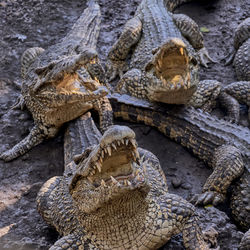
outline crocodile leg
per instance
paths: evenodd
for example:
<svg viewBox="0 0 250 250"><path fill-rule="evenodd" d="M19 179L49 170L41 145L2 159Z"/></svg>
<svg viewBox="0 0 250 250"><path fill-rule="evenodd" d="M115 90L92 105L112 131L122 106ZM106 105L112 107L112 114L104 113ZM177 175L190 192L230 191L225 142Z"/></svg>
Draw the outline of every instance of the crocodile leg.
<svg viewBox="0 0 250 250"><path fill-rule="evenodd" d="M58 232L63 235L70 234L76 229L78 224L74 208L72 199L68 191L68 187L63 177L55 176L50 179L44 183L37 196L36 200L37 204L37 208L39 212L47 223L52 226L55 227Z"/></svg>
<svg viewBox="0 0 250 250"><path fill-rule="evenodd" d="M239 250L249 250L250 248L250 228L244 235L242 239L241 240L239 247Z"/></svg>
<svg viewBox="0 0 250 250"><path fill-rule="evenodd" d="M116 91L122 93L128 93L131 95L141 99L148 99L146 87L147 82L141 71L138 69L132 69L124 74L120 80L116 88Z"/></svg>
<svg viewBox="0 0 250 250"><path fill-rule="evenodd" d="M219 97L221 105L226 109L228 116L229 120L238 123L239 119L240 107L239 103L246 104L249 108L250 106L250 81L241 81L237 82L234 82L223 88L222 87L221 93ZM249 110L248 117L250 122L250 108Z"/></svg>
<svg viewBox="0 0 250 250"><path fill-rule="evenodd" d="M167 194L161 196L158 200L159 205L160 203L160 208L162 212L162 235L168 235L169 226L170 224L174 230L175 225L176 227L175 232L182 232L185 249L193 250L198 249L202 250L209 249L207 245L204 240L202 232L198 224L198 215L195 211L195 207L182 198L173 194ZM166 219L166 227L164 222Z"/></svg>
<svg viewBox="0 0 250 250"><path fill-rule="evenodd" d="M196 91L193 95L190 101L189 100L189 105L190 105L196 108L200 108L205 111L210 112L215 104L216 102L216 100L219 95L221 88L221 83L215 80L203 80L202 82L201 80Z"/></svg>
<svg viewBox="0 0 250 250"><path fill-rule="evenodd" d="M125 60L132 46L136 44L138 41L140 37L142 28L142 24L141 20L137 17L135 17L131 19L126 23L121 35L114 45L112 47L108 55L108 57L110 61L107 66L108 66L108 71L107 73L109 77L109 80L113 80L117 75L122 76L125 69Z"/></svg>
<svg viewBox="0 0 250 250"><path fill-rule="evenodd" d="M75 234L71 234L66 236L65 236L58 240L53 246L48 249L51 250L59 250L63 249L72 250L76 250L80 249L85 250L97 250L100 248L95 247L90 241L87 237L81 237Z"/></svg>
<svg viewBox="0 0 250 250"><path fill-rule="evenodd" d="M219 203L224 201L228 187L234 179L238 177L243 173L244 169L244 165L243 160L241 154L239 150L233 146L229 145L223 145L215 150L214 157L212 161L213 172L208 178L203 188L203 194L194 196L191 201L192 203L196 202L196 205L204 205L211 204L216 205Z"/></svg>
<svg viewBox="0 0 250 250"><path fill-rule="evenodd" d="M11 149L6 151L0 155L0 159L2 159L7 162L12 160L24 154L30 150L32 148L37 145L41 143L45 138L52 137L58 132L58 129L54 127L48 128L41 126L37 125L33 127L28 136L21 141L12 148Z"/></svg>
<svg viewBox="0 0 250 250"><path fill-rule="evenodd" d="M182 14L174 14L173 17L175 23L180 30L182 34L191 44L197 51L198 49L198 54L200 61L200 62L203 66L207 67L207 63L211 62L215 62L209 55L207 50L204 46L203 36L201 32L200 31L198 24L192 19L186 15Z"/></svg>
<svg viewBox="0 0 250 250"><path fill-rule="evenodd" d="M244 44L244 42L248 40L250 36L250 30L249 28L250 18L246 18L242 23L240 23L236 29L234 37L234 48L225 59L226 59L225 65L228 65L233 61L237 51L240 47L240 46ZM247 43L249 44L249 42ZM248 46L249 49L249 45ZM247 47L245 48L247 49ZM247 50L245 51L247 52ZM248 62L249 64L249 61Z"/></svg>

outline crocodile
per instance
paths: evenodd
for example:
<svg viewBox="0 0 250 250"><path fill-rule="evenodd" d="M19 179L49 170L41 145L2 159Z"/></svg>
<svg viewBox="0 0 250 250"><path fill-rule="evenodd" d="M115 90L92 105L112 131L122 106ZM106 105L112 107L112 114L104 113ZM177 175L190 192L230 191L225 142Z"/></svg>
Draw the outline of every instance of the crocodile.
<svg viewBox="0 0 250 250"><path fill-rule="evenodd" d="M163 245L175 234L182 232L186 249L209 249L199 225L198 216L193 205L177 195L169 194L165 176L162 170L158 159L150 152L138 147L133 130L125 126L113 125L101 136L89 114L85 114L66 132L65 149L65 171L64 176L53 177L44 184L40 190L37 197L38 211L49 225L54 226L63 237L57 241L50 249L157 249ZM75 153L79 151L79 144L86 149L81 153L72 158Z"/></svg>
<svg viewBox="0 0 250 250"><path fill-rule="evenodd" d="M40 143L46 138L50 138L55 136L62 125L67 122L78 117L90 109L94 109L99 113L100 121L100 126L104 131L112 122L112 109L106 95L108 91L101 83L105 84L104 79L104 71L98 60L96 49L97 40L100 28L100 6L91 0L86 8L67 35L56 44L51 46L45 50L38 47L27 49L23 54L21 60L22 88L22 93L15 108L26 106L33 116L34 122L34 126L26 138L10 149L0 155L0 159L7 161L12 160L24 154L33 147Z"/></svg>
<svg viewBox="0 0 250 250"><path fill-rule="evenodd" d="M239 123L240 109L239 103L244 104L248 106L248 118L250 122L250 59L249 51L250 47L250 17L242 22L237 28L235 32L234 39L234 50L230 53L230 57L226 61L226 65L230 64L232 61L237 75L238 82L234 82L222 88L219 98L222 105L226 110L228 114L228 119L234 122Z"/></svg>
<svg viewBox="0 0 250 250"><path fill-rule="evenodd" d="M198 26L192 19L183 14L174 14L166 8L171 10L179 4L188 1L166 1L167 6L165 4L165 0L142 0L136 11L135 16L127 22L119 38L111 48L108 54L107 74L112 81L118 74L121 78L116 86L116 92L129 94L138 98L153 101L174 104L187 104L198 108L202 108L207 111L211 109L212 105L220 92L221 85L218 81L212 80L199 81L199 64L206 66L208 62L213 61L204 45L203 38ZM131 58L128 57L131 52ZM124 70L126 72L123 76Z"/></svg>
<svg viewBox="0 0 250 250"><path fill-rule="evenodd" d="M225 200L227 191L230 185L232 188L232 194L230 200L230 205L232 212L232 216L239 225L245 230L249 230L250 222L250 167L250 132L248 128L237 125L210 115L206 112L182 105L153 104L147 101L132 97L128 95L115 93L110 96L110 100L115 118L121 118L127 121L146 124L154 127L171 139L182 145L213 169L212 173L208 178L203 187L203 193L194 195L191 201L197 205L206 205L210 204L217 205Z"/></svg>

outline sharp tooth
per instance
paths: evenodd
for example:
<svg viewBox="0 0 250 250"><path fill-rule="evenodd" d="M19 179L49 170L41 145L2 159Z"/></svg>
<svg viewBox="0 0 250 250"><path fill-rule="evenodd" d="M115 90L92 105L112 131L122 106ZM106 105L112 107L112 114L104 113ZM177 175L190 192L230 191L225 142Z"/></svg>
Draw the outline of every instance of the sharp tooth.
<svg viewBox="0 0 250 250"><path fill-rule="evenodd" d="M121 138L121 143L124 144L125 143L123 138L122 140Z"/></svg>
<svg viewBox="0 0 250 250"><path fill-rule="evenodd" d="M135 140L133 139L129 141L131 142L131 143L136 149L137 145L137 144Z"/></svg>
<svg viewBox="0 0 250 250"><path fill-rule="evenodd" d="M104 150L102 150L101 153L101 157L104 158Z"/></svg>
<svg viewBox="0 0 250 250"><path fill-rule="evenodd" d="M124 185L127 186L128 186L128 184L127 180L124 180Z"/></svg>
<svg viewBox="0 0 250 250"><path fill-rule="evenodd" d="M128 145L129 141L127 138L125 141L126 147Z"/></svg>
<svg viewBox="0 0 250 250"><path fill-rule="evenodd" d="M107 155L108 151L107 148L104 148L104 151Z"/></svg>
<svg viewBox="0 0 250 250"><path fill-rule="evenodd" d="M121 143L121 142L118 140L117 143L119 147Z"/></svg>
<svg viewBox="0 0 250 250"><path fill-rule="evenodd" d="M136 177L138 175L140 171L137 169L135 172Z"/></svg>
<svg viewBox="0 0 250 250"><path fill-rule="evenodd" d="M137 165L140 165L140 159L138 158L136 158L135 163L136 161Z"/></svg>
<svg viewBox="0 0 250 250"><path fill-rule="evenodd" d="M180 52L182 56L184 52L183 49L183 48L180 48Z"/></svg>
<svg viewBox="0 0 250 250"><path fill-rule="evenodd" d="M119 182L112 176L110 176L111 180L113 184L117 184Z"/></svg>
<svg viewBox="0 0 250 250"><path fill-rule="evenodd" d="M140 158L138 150L135 150L136 157L139 158Z"/></svg>
<svg viewBox="0 0 250 250"><path fill-rule="evenodd" d="M87 178L89 181L89 182L93 183L93 182L92 178L88 176Z"/></svg>
<svg viewBox="0 0 250 250"><path fill-rule="evenodd" d="M116 151L117 149L117 148L115 144L113 143L112 142L112 146Z"/></svg>
<svg viewBox="0 0 250 250"><path fill-rule="evenodd" d="M108 145L107 150L110 157L111 155L111 147L109 146Z"/></svg>
<svg viewBox="0 0 250 250"><path fill-rule="evenodd" d="M103 160L101 156L99 159L100 164L104 163L103 162Z"/></svg>
<svg viewBox="0 0 250 250"><path fill-rule="evenodd" d="M130 181L127 181L128 185L131 186L132 185Z"/></svg>
<svg viewBox="0 0 250 250"><path fill-rule="evenodd" d="M96 166L99 172L101 172L101 166L99 162L98 163L97 161Z"/></svg>
<svg viewBox="0 0 250 250"><path fill-rule="evenodd" d="M101 183L101 185L105 187L107 186L104 180L102 178Z"/></svg>

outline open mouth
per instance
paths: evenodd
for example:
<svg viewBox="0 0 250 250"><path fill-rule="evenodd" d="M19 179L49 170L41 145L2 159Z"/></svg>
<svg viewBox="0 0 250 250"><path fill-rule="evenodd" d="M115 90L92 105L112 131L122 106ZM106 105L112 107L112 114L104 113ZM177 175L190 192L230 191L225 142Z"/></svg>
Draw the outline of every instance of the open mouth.
<svg viewBox="0 0 250 250"><path fill-rule="evenodd" d="M144 182L144 177L142 172L139 168L139 154L137 148L137 144L134 138L123 138L119 140L116 140L111 143L99 148L98 152L95 157L88 172L87 177L88 181L95 186L95 188L101 187L105 188L106 187L116 186L123 187L128 187L132 188L137 186L140 183Z"/></svg>
<svg viewBox="0 0 250 250"><path fill-rule="evenodd" d="M155 69L155 73L156 77L160 80L160 84L154 85L152 91L152 95L156 102L157 101L173 104L184 104L188 102L195 91L196 90L196 86L192 84L191 79L190 65L188 53L185 45L181 39L173 38L163 44L159 50L155 55L154 61Z"/></svg>

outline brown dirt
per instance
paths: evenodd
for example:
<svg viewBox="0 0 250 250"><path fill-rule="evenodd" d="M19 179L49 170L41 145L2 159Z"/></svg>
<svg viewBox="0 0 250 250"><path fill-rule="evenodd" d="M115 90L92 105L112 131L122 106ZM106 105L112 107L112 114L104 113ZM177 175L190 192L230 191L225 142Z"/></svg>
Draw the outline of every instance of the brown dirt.
<svg viewBox="0 0 250 250"><path fill-rule="evenodd" d="M0 0L0 80L0 138L1 142L0 152L10 148L27 135L29 130L32 126L32 117L27 111L14 110L8 111L15 102L20 91L15 87L20 81L20 58L25 49L35 46L46 48L50 45L55 43L64 36L85 7L85 1L77 0L72 1L66 0L29 0L25 1L17 0ZM61 133L55 138L44 142L33 149L29 153L10 163L0 162L0 249L46 249L56 241L58 236L54 230L49 228L36 211L35 197L42 184L52 176L61 175L63 171L63 128ZM192 156L187 151L158 132L146 126L132 124L131 126L136 132L139 145L155 153L159 158L168 180L170 191L187 198L194 193L201 192L202 186L211 171L203 163ZM238 24L248 16L250 9L250 4L248 0L222 0L218 1L202 1L184 5L175 12L184 13L191 17L202 27L208 28L209 32L204 34L205 43L212 57L219 61L230 51L233 42L232 37L233 31ZM121 0L117 1L105 0L100 0L103 19L101 32L98 44L99 52L104 63L107 52L112 44L117 38L125 22L133 15L139 0ZM222 249L235 249L242 234L233 226L225 213L213 208L209 208L205 210L199 209L205 219L203 219L205 229L209 221L217 226L217 230L221 233L219 237L219 243ZM201 69L201 79L215 79L227 84L236 80L232 65L226 67L220 62ZM163 249L183 249L181 238L177 236ZM174 188L172 184L176 179L182 182L179 188ZM223 210L227 210L224 205Z"/></svg>

